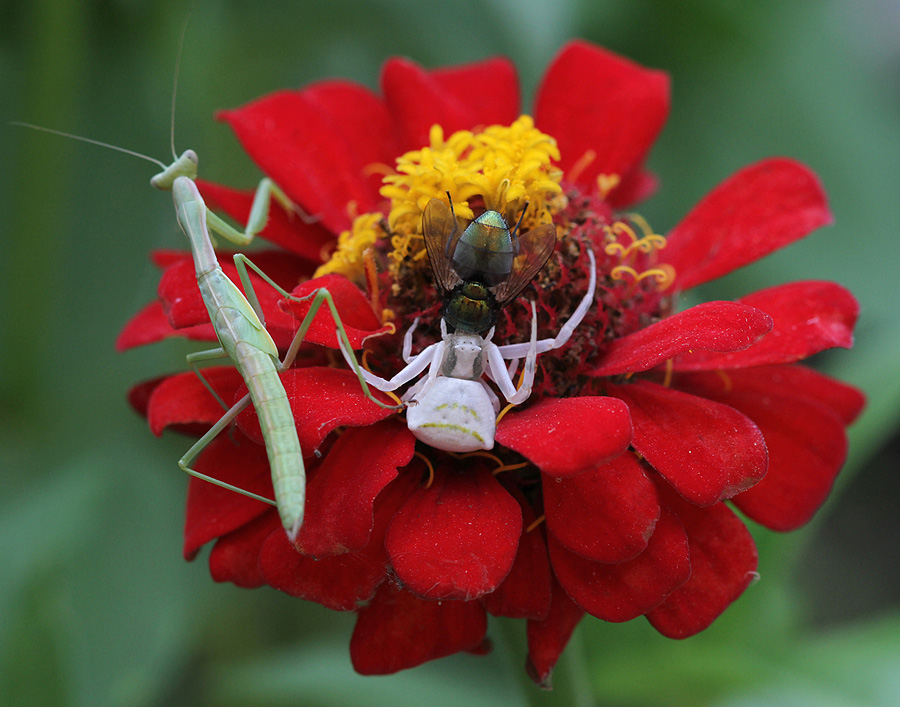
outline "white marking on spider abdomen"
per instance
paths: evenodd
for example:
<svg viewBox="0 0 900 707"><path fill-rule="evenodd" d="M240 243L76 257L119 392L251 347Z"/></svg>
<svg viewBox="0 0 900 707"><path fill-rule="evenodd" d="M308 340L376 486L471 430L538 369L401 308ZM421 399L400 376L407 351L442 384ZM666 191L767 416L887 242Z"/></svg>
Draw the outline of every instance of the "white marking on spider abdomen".
<svg viewBox="0 0 900 707"><path fill-rule="evenodd" d="M493 449L496 417L490 398L479 380L468 380L444 376L438 376L413 397L406 412L408 427L416 438L433 447L452 452L465 452Z"/></svg>

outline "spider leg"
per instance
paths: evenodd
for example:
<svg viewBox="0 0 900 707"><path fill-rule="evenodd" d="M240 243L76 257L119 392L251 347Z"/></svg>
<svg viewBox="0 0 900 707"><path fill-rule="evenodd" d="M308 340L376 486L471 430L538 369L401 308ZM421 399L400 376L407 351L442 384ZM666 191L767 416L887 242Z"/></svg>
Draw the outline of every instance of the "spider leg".
<svg viewBox="0 0 900 707"><path fill-rule="evenodd" d="M409 390L402 397L403 402L417 398L420 394L424 394L440 374L446 347L446 343L442 340L425 349L420 355L416 357L416 361L424 355L428 355L430 363L427 375L422 378ZM428 353L431 348L434 348L434 352Z"/></svg>
<svg viewBox="0 0 900 707"><path fill-rule="evenodd" d="M537 342L537 355L563 347L569 340L575 329L581 322L593 302L596 289L596 261L592 250L586 249L591 264L589 286L587 291L573 314L561 328L556 337L552 339L543 339ZM499 347L501 355L505 359L520 358L527 355L532 344L512 344Z"/></svg>
<svg viewBox="0 0 900 707"><path fill-rule="evenodd" d="M415 358L412 354L412 339L413 333L419 322L419 318L417 317L407 331L404 337L402 353L403 360L408 364L412 362Z"/></svg>
<svg viewBox="0 0 900 707"><path fill-rule="evenodd" d="M493 378L508 402L514 405L522 403L530 396L536 368L537 350L537 331L536 308L532 301L532 324L531 339L528 345L529 349L526 355L523 380L520 389L516 389L505 363L500 347L492 343L487 343L485 347L488 357L488 361Z"/></svg>
<svg viewBox="0 0 900 707"><path fill-rule="evenodd" d="M513 378L518 368L519 358L512 358L507 367L507 376L511 379ZM489 360L485 361L484 370L485 375L492 381L496 382L496 379L491 368ZM499 347L502 351L502 347Z"/></svg>
<svg viewBox="0 0 900 707"><path fill-rule="evenodd" d="M485 381L480 379L479 381L485 390L493 408L495 414L499 413L500 409L500 402L498 397L491 388Z"/></svg>
<svg viewBox="0 0 900 707"><path fill-rule="evenodd" d="M425 349L410 363L388 381L364 369L360 369L366 382L379 390L386 392L392 391L411 380L423 372L430 364L435 353L440 348L439 344L433 344ZM339 339L341 351L349 365L351 353L345 349L343 341Z"/></svg>

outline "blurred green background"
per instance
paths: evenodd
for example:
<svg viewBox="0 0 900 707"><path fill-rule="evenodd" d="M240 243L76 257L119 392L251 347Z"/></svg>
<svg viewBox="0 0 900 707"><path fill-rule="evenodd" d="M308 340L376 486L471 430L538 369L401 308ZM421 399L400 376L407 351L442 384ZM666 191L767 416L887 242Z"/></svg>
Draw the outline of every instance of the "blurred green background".
<svg viewBox="0 0 900 707"><path fill-rule="evenodd" d="M215 109L240 105L267 92L330 77L346 77L376 88L381 62L399 53L432 67L505 53L519 66L527 107L543 69L563 42L577 35L672 73L673 114L650 160L663 189L640 210L661 233L673 226L701 196L739 167L769 155L792 155L815 168L830 194L837 224L705 289L703 296L731 298L775 283L808 278L834 279L850 287L863 305L855 348L821 356L816 365L865 389L870 407L851 431L851 457L832 497L811 526L787 536L756 529L762 579L707 632L681 643L662 638L642 620L617 626L586 618L557 669L554 693L539 693L524 677L523 623L493 622L494 653L488 658L458 656L389 678L363 678L352 673L347 648L353 620L266 589L248 591L210 581L204 558L187 565L180 551L185 478L174 463L189 443L175 434L156 440L124 401L131 383L183 367L184 346L174 341L117 356L112 346L120 326L154 295L157 274L146 258L151 248L182 247L169 199L146 186L153 166L95 147L6 125L16 119L84 135L167 159L172 74L187 3L151 3L134 0L37 0L0 4L0 205L0 304L0 703L7 705L451 705L893 705L900 704L900 468L897 423L900 406L900 329L897 276L900 259L900 4L896 1L556 0L467 0L463 2L196 0L187 31L175 119L176 145L198 150L205 178L249 188L260 178L226 127L211 120Z"/></svg>

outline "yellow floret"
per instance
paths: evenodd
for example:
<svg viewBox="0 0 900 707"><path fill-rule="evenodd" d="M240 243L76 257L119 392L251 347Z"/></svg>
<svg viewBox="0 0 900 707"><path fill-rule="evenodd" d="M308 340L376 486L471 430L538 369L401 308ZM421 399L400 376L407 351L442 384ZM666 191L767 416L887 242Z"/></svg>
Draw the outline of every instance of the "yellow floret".
<svg viewBox="0 0 900 707"><path fill-rule="evenodd" d="M446 139L441 125L431 126L428 146L407 153L398 158L395 173L386 175L380 194L391 201L387 220L391 238L390 264L393 269L406 259L424 262L425 252L422 230L422 212L432 198L446 199L448 192L457 218L469 220L475 217L470 202L499 212L511 223L517 221L527 202L528 210L522 224L523 231L551 220L554 213L566 204L560 185L562 173L551 163L560 159L555 139L535 129L531 116L523 115L510 126L493 125L480 132L458 131ZM351 231L340 234L337 249L329 262L318 269L317 275L329 272L340 272L358 281L363 277L363 250L373 244L382 233L379 224L382 214L368 214L355 220Z"/></svg>
<svg viewBox="0 0 900 707"><path fill-rule="evenodd" d="M344 274L348 279L356 281L364 281L364 266L363 254L365 250L373 245L383 232L380 225L384 215L376 212L364 214L354 219L351 230L342 232L338 237L337 248L328 260L315 271L315 278L330 273Z"/></svg>

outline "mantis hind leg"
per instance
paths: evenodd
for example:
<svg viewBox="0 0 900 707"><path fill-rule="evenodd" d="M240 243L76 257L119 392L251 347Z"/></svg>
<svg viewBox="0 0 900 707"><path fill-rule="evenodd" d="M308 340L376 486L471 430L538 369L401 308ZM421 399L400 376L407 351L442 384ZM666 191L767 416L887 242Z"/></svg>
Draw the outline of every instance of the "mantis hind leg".
<svg viewBox="0 0 900 707"><path fill-rule="evenodd" d="M186 362L204 386L211 394L225 411L229 411L229 407L204 376L201 370L197 367L197 363L202 362L228 358L228 354L220 346L218 348L191 353L186 356Z"/></svg>
<svg viewBox="0 0 900 707"><path fill-rule="evenodd" d="M277 505L275 501L245 490L217 479L194 469L190 465L197 456L225 429L233 422L238 415L250 402L249 392L228 410L182 457L178 463L181 469L192 476L226 489L271 505Z"/></svg>
<svg viewBox="0 0 900 707"><path fill-rule="evenodd" d="M234 259L245 294L260 318L260 323L264 322L261 309L249 276L248 267L252 269L268 284L283 296L296 301L307 301L312 297L312 302L294 337L284 360L278 364L279 370L284 370L290 367L309 328L323 303L327 303L336 325L336 332L343 347L350 352L351 366L359 379L362 390L368 398L381 407L391 409L402 409L402 406L392 406L384 403L373 396L363 376L363 371L352 352L347 334L330 293L324 287L305 297L297 297L286 291L265 274L260 268L242 254L237 254ZM223 349L218 348L189 355L188 362L205 386L226 410L225 414L194 444L179 461L179 467L190 475L223 488L277 507L276 501L245 490L198 471L190 466L194 459L224 430L231 424L251 400L249 393L229 409L196 367L196 362L227 357Z"/></svg>
<svg viewBox="0 0 900 707"><path fill-rule="evenodd" d="M335 325L337 335L342 347L350 354L348 361L357 377L365 396L379 406L388 409L401 409L403 406L394 406L384 403L373 396L369 386L364 377L363 370L354 355L344 326L332 297L326 288L321 288L303 297L298 297L288 292L275 282L247 257L242 254L235 254L234 260L241 283L248 300L257 312L261 322L264 322L261 309L249 276L248 267L252 270L281 295L296 302L311 301L309 310L301 322L289 348L280 366L283 371L292 365L309 328L323 303L327 303Z"/></svg>

